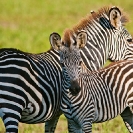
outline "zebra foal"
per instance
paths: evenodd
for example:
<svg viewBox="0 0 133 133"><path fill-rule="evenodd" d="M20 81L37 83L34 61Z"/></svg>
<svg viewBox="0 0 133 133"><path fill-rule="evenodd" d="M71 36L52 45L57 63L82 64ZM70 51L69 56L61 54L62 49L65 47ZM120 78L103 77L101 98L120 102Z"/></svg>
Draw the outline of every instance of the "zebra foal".
<svg viewBox="0 0 133 133"><path fill-rule="evenodd" d="M86 68L83 63L80 52L80 47L84 47L87 40L87 36L86 32L80 32L77 36L74 44L68 44L60 43L60 47L58 48L60 55L60 61L62 68L63 77L62 81L63 91L62 98L61 109L67 118L69 128L69 132L76 133L88 133L92 132L92 123L103 122L112 119L120 114L124 117L125 123L129 126L128 130L132 133L133 117L132 115L133 111L133 61L127 60L114 63L107 67L94 72L88 71L83 74L81 70ZM123 113L127 107L130 109L127 116L123 116ZM131 121L127 121L125 120L130 118ZM131 124L131 129L130 127Z"/></svg>

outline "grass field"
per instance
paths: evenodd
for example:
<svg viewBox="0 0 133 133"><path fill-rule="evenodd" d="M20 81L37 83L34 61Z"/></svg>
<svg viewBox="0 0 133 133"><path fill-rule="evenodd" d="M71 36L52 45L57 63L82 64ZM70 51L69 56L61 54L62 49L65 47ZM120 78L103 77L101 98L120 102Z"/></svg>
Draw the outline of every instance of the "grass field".
<svg viewBox="0 0 133 133"><path fill-rule="evenodd" d="M81 0L83 1L77 0L54 0L56 1L48 0L1 0L0 3L0 48L7 47L12 47L28 52L37 53L46 51L50 48L49 39L49 34L53 32L57 32L62 35L65 28L70 28L78 22L83 17L90 13L90 10L95 10L95 11L103 6L108 5L112 5L119 6L124 9L129 17L130 21L126 26L129 32L133 35L133 2L130 0L123 1L119 0ZM100 124L93 124L93 133L126 133L128 132L122 121L120 117L118 117L113 120ZM44 124L30 125L20 123L19 128L19 133L40 133L44 132ZM57 128L56 133L67 133L67 126L66 119L61 115ZM4 127L2 122L0 122L0 133L4 133Z"/></svg>

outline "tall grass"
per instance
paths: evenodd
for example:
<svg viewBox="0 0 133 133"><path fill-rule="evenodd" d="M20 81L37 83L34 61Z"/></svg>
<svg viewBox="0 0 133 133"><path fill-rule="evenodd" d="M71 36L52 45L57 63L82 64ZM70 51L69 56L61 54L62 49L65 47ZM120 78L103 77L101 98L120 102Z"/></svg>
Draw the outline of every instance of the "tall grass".
<svg viewBox="0 0 133 133"><path fill-rule="evenodd" d="M70 28L74 25L79 22L79 20L85 16L90 13L90 10L95 10L95 11L103 6L108 5L114 5L119 6L125 10L129 16L131 22L126 25L129 32L133 35L132 17L133 19L133 2L130 0L123 1L119 0L70 0L72 1L64 0L54 0L56 1L48 0L1 0L0 3L0 48L7 47L13 47L25 51L29 52L36 53L47 51L50 47L49 40L49 34L53 32L57 32L62 35L65 28ZM122 121L120 117L117 117L116 119L100 124L93 124L93 132L96 133L120 133L118 132L126 133L128 132ZM20 123L19 128L19 133L34 133L38 132L39 133L44 132L44 124L30 125ZM66 119L61 115L57 128L56 133L67 133L67 128ZM2 122L0 122L0 133L4 133L4 127Z"/></svg>

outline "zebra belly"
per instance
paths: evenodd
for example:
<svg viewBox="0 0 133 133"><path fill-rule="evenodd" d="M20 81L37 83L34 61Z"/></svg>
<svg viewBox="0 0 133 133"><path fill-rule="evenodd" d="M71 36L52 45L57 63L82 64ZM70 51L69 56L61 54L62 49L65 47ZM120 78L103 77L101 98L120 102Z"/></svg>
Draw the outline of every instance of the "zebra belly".
<svg viewBox="0 0 133 133"><path fill-rule="evenodd" d="M93 123L97 123L106 121L114 118L122 113L126 107L126 105L122 105L119 101L118 103L119 100L117 96L116 98L115 95L114 96L111 92L110 95L112 98L112 99L108 97L108 98L103 99L101 98L102 99L97 99L97 104L95 101L95 106L94 119ZM107 92L106 94L108 95Z"/></svg>

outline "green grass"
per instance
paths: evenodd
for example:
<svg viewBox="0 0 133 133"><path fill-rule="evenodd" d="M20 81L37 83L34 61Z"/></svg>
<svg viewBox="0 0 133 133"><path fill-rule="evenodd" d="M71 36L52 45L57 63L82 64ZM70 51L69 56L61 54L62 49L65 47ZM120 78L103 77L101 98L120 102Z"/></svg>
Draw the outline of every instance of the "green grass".
<svg viewBox="0 0 133 133"><path fill-rule="evenodd" d="M93 133L128 133L127 129L125 127L124 123L122 121L120 116L119 116L114 119L103 123L99 123L93 124ZM19 123L19 133L44 133L44 124L27 124ZM60 119L56 128L56 129L55 133L68 133L67 127L67 123L65 118L63 114L60 118ZM0 133L4 133L4 126L1 120L0 121Z"/></svg>
<svg viewBox="0 0 133 133"><path fill-rule="evenodd" d="M103 6L108 5L114 5L119 6L125 10L129 16L131 22L126 25L129 32L133 35L133 28L132 24L133 18L133 2L130 0L123 1L119 0L70 0L72 1L64 0L54 0L56 1L48 0L1 0L0 3L0 48L7 47L13 47L25 51L35 53L46 51L50 48L49 39L49 35L53 32L57 32L62 35L64 30L67 28L71 28L74 25L79 22L79 20L85 16L90 13L90 10L96 10ZM118 117L113 120L108 121L101 124L93 124L93 133L117 133L119 132L126 133L128 132L122 121L120 117ZM44 132L44 124L29 125L20 123L19 129L19 133L34 133L38 132L39 133ZM57 128L56 133L67 133L67 127L66 120L63 115L59 121ZM4 127L2 122L0 122L0 133L4 133Z"/></svg>

